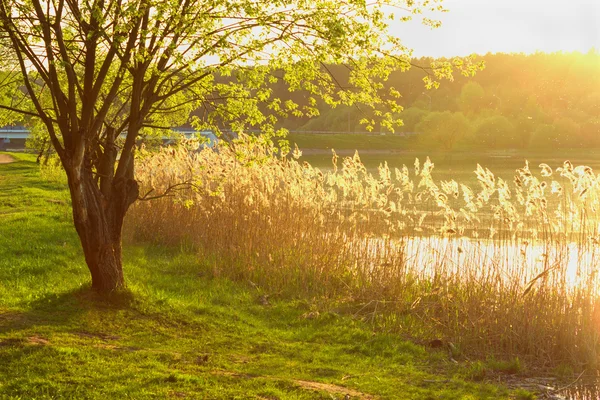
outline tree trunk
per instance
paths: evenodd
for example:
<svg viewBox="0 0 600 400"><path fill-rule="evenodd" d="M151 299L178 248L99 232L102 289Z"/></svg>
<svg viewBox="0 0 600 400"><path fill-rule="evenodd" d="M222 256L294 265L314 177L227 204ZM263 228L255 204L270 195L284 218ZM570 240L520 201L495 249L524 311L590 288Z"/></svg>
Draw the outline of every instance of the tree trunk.
<svg viewBox="0 0 600 400"><path fill-rule="evenodd" d="M122 265L122 228L125 215L129 207L138 198L138 186L136 181L130 178L113 179L105 195L101 190L90 169L83 167L66 168L72 201L74 224L82 245L86 262L92 276L92 287L96 290L102 292L110 292L125 287Z"/></svg>
<svg viewBox="0 0 600 400"><path fill-rule="evenodd" d="M44 140L41 146L40 150L36 159L36 163L39 164L40 164L41 159L44 154L44 153L46 150L46 145L48 141L47 137L46 139L45 137Z"/></svg>

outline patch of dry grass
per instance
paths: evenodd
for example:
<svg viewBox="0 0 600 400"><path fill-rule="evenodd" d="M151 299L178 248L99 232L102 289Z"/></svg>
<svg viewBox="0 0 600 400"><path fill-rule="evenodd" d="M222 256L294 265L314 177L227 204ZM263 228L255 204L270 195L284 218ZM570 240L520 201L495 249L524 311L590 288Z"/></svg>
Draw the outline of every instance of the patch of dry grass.
<svg viewBox="0 0 600 400"><path fill-rule="evenodd" d="M527 165L516 171L514 182L506 182L479 165L476 171L479 188L469 187L454 180L435 182L431 160L394 170L382 164L376 176L368 172L357 155L339 160L334 152L331 170L322 171L302 161L298 149L289 157L244 136L234 145L192 154L183 147L162 149L158 152L141 154L137 173L145 192L160 193L183 181L189 185L175 186L166 197L136 204L130 215L128 232L134 239L193 247L200 257L213 261L213 275L249 281L268 293L283 292L311 298L329 299L327 304L346 305L356 316L371 320L378 327L427 338L442 337L456 355L489 353L532 360L539 365L574 364L581 368L597 365L600 348L600 303L598 299L598 211L600 207L600 178L588 167L565 164L554 170L544 163L535 172Z"/></svg>

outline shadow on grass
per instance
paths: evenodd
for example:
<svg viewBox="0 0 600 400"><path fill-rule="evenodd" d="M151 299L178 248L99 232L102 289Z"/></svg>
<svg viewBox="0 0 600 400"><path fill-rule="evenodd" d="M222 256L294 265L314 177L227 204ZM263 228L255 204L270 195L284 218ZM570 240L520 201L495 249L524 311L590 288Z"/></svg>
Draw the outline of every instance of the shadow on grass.
<svg viewBox="0 0 600 400"><path fill-rule="evenodd" d="M130 291L125 290L108 294L100 294L88 285L77 289L57 294L52 294L31 303L26 311L0 311L0 335L20 331L25 331L39 326L52 327L79 325L82 315L96 311L102 313L108 311L133 310L134 297ZM0 338L0 347L2 342Z"/></svg>

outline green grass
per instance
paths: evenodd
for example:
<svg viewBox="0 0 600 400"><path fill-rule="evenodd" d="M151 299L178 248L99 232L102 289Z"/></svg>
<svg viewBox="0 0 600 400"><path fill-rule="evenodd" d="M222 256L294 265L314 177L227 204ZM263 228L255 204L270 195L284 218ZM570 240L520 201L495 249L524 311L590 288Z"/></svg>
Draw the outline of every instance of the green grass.
<svg viewBox="0 0 600 400"><path fill-rule="evenodd" d="M251 286L220 279L210 279L210 262L198 262L197 256L177 249L128 245L124 257L128 291L101 298L89 290L89 277L71 220L68 193L62 185L42 180L31 155L16 155L18 162L0 166L0 399L109 399L124 398L281 399L342 399L345 393L356 395L363 393L380 399L498 399L517 396L501 387L466 379L469 369L467 365L455 365L446 351L431 350L389 334L374 332L362 322L324 310L314 318L305 318L316 305L310 300L271 297L268 306L260 302L261 293Z"/></svg>

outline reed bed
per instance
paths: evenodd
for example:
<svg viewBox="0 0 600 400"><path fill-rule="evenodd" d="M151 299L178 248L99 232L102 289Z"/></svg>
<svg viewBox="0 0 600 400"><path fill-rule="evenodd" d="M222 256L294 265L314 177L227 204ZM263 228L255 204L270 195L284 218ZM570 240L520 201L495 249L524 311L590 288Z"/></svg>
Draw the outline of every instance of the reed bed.
<svg viewBox="0 0 600 400"><path fill-rule="evenodd" d="M588 167L572 165L569 161L554 169L545 164L517 169L513 183L495 177L492 172L478 165L475 170L479 187L469 187L453 180L437 182L433 176L434 164L428 159L393 171L384 163L375 174L367 171L358 154L341 159L333 152L331 169L322 171L302 161L298 148L289 155L244 135L232 145L191 153L186 146L164 148L154 152L140 151L137 172L144 193L169 195L135 205L128 218L128 235L136 240L183 246L195 250L214 275L249 281L267 293L279 293L317 300L330 309L345 310L384 329L425 340L441 338L455 357L475 354L525 358L539 366L574 365L579 368L597 367L600 353L599 244L600 177Z"/></svg>

